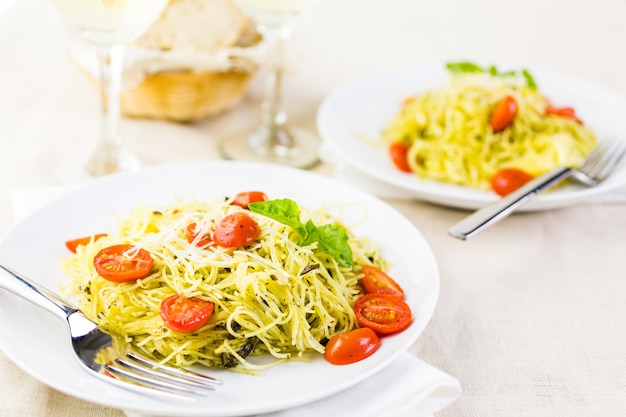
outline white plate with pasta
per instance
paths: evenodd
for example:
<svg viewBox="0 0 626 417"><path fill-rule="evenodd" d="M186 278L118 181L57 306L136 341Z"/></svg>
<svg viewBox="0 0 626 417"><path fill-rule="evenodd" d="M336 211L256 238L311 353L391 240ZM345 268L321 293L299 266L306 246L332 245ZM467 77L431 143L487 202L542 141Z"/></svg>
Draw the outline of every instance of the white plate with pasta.
<svg viewBox="0 0 626 417"><path fill-rule="evenodd" d="M167 402L133 393L108 384L84 371L73 356L63 323L51 315L8 293L0 291L0 347L9 358L34 377L57 390L85 400L139 414L169 416L233 416L254 415L293 407L332 395L375 375L414 343L426 327L435 309L439 291L439 276L435 259L428 244L412 224L392 207L370 195L314 173L268 165L220 161L169 165L144 169L134 173L113 175L96 180L38 209L12 228L0 242L0 261L62 295L60 286L67 276L61 262L71 256L64 243L71 238L115 230L125 216L137 207L171 207L178 197L191 195L203 199L218 196L232 196L241 191L262 190L272 199L290 199L309 209L323 208L340 220L354 236L368 239L378 247L379 254L389 265L388 273L404 288L406 302L412 310L413 319L406 331L383 337L381 347L372 356L353 364L340 366L329 364L319 352L306 355L308 361L287 361L263 370L256 375L215 368L201 368L206 372L223 380L225 384L197 403ZM266 354L250 361L266 362Z"/></svg>
<svg viewBox="0 0 626 417"><path fill-rule="evenodd" d="M407 98L424 96L426 92L435 91L452 76L444 64L426 64L415 67L397 70L366 78L350 83L327 96L319 108L317 120L318 129L330 157L347 167L356 174L350 177L363 176L374 183L393 190L393 195L419 199L447 206L466 209L477 209L498 199L498 195L489 189L464 186L420 177L414 173L403 173L395 167L381 138L386 129L400 112ZM547 98L556 106L574 107L577 116L596 136L598 141L610 137L620 140L626 140L626 120L621 116L626 110L626 100L609 90L574 77L549 71L530 68L529 72L538 87L538 92ZM544 193L525 206L522 210L541 210L561 207L585 201L626 184L626 164L622 164L615 174L601 185L593 188L588 188L572 183ZM368 181L361 181L366 189Z"/></svg>

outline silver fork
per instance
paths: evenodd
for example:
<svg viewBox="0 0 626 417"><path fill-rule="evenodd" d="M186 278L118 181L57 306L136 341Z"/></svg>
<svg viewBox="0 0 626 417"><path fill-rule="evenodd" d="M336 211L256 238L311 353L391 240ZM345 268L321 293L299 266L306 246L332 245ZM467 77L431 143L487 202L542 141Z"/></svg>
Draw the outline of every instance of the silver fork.
<svg viewBox="0 0 626 417"><path fill-rule="evenodd" d="M87 318L75 307L63 300L51 291L0 263L0 269L7 273L0 273L0 287L5 289L43 308L66 322L70 333L72 348L80 364L99 378L123 388L150 395L192 401L206 395L218 385L223 384L220 380L192 371L156 364L152 361L136 353L130 352L120 357L116 353L112 346L112 337L98 328L96 324ZM96 359L100 356L110 359L107 363L99 363Z"/></svg>
<svg viewBox="0 0 626 417"><path fill-rule="evenodd" d="M450 228L447 232L454 237L464 240L470 238L478 232L508 216L519 207L529 201L542 191L555 185L569 178L590 187L596 186L610 176L626 153L626 141L604 141L595 148L587 157L580 167L576 168L568 167L559 167L533 180L517 190L494 203L478 210Z"/></svg>

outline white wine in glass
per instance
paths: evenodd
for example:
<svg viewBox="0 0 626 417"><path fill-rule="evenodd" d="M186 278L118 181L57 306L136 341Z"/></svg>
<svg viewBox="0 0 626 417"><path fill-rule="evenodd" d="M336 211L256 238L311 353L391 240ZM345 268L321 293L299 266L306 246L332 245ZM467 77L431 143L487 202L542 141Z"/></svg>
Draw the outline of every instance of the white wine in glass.
<svg viewBox="0 0 626 417"><path fill-rule="evenodd" d="M88 173L94 176L98 176L120 171L133 170L139 166L137 159L125 149L119 131L119 125L121 114L120 105L121 83L124 49L126 45L146 32L168 4L168 0L52 0L68 27L81 38L94 46L98 54L99 61L102 105L102 119L100 136L95 149L86 167Z"/></svg>
<svg viewBox="0 0 626 417"><path fill-rule="evenodd" d="M291 25L303 11L313 5L317 0L234 0L238 7L255 22L267 45L268 51L266 61L267 72L266 87L261 108L261 120L259 125L250 132L239 136L227 138L220 143L220 149L222 156L228 159L268 162L300 168L308 168L318 161L318 150L319 142L315 134L304 129L298 129L288 125L286 113L281 106L282 84L284 69L284 46L290 34Z"/></svg>

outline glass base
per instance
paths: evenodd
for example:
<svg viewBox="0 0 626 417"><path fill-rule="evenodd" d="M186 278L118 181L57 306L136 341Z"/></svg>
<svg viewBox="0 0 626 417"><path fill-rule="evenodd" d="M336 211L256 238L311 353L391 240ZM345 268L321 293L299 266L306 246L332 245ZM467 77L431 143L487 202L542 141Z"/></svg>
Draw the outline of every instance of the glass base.
<svg viewBox="0 0 626 417"><path fill-rule="evenodd" d="M220 143L219 148L222 158L234 160L271 163L297 168L310 168L319 162L318 152L319 140L315 134L304 129L281 126L271 130L261 127L252 132L238 136L227 138Z"/></svg>
<svg viewBox="0 0 626 417"><path fill-rule="evenodd" d="M109 149L97 148L95 152L87 163L85 168L89 175L97 177L118 172L124 172L137 170L140 166L139 160L131 153L125 149Z"/></svg>
<svg viewBox="0 0 626 417"><path fill-rule="evenodd" d="M122 158L116 163L106 162L92 156L87 164L85 157L77 157L67 158L50 172L48 180L50 184L59 185L67 185L81 183L92 180L96 177L119 172L133 171L141 167L138 159L128 152L122 152Z"/></svg>

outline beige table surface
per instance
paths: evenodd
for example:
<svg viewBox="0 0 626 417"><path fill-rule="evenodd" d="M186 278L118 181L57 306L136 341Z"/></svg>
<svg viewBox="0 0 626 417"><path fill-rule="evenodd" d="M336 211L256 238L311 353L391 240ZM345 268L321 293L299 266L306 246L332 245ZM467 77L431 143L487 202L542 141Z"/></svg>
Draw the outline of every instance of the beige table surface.
<svg viewBox="0 0 626 417"><path fill-rule="evenodd" d="M446 229L466 213L416 201L390 200L426 237L438 259L441 276L441 297L433 320L410 352L461 380L463 397L438 415L447 417L494 416L626 416L626 203L588 204L551 211L516 215L465 243L447 236ZM626 49L626 0L529 0L525 1L499 0L322 0L296 27L290 47L285 103L294 121L314 129L315 110L326 93L355 78L418 63L462 59L543 67L582 77L626 95ZM65 57L66 33L51 12L46 0L21 0L0 15L0 234L13 224L10 194L15 188L52 185L59 168L70 161L82 160L93 144L90 134L98 123L97 92ZM254 124L260 91L255 83L243 103L226 114L191 126L149 121L123 120L122 128L130 146L145 166L178 161L217 159L216 144L219 138ZM122 412L85 403L50 389L21 371L0 352L0 416L47 417L70 416L122 416ZM332 174L331 167L323 165L315 169L324 175Z"/></svg>

